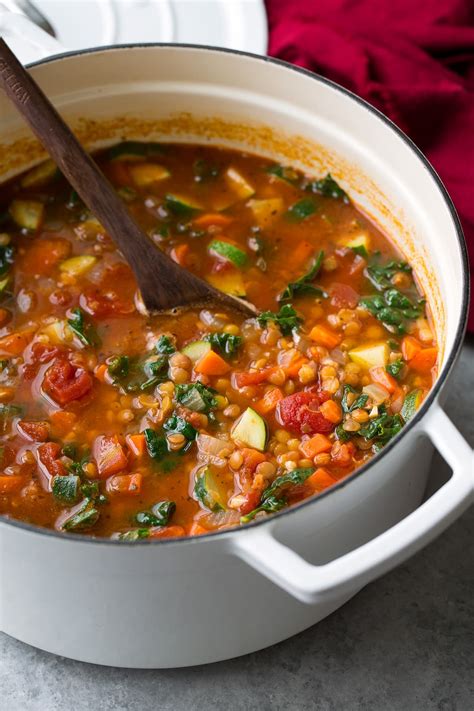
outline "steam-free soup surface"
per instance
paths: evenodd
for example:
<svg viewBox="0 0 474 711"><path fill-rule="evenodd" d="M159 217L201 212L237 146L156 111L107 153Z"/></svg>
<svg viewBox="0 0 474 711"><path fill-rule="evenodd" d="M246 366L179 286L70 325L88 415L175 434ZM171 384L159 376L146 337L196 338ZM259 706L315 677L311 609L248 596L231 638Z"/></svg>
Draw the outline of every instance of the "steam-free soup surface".
<svg viewBox="0 0 474 711"><path fill-rule="evenodd" d="M244 297L261 309L261 317L244 321L237 313L193 309L177 316L147 316L141 307L134 277L107 234L51 163L45 163L2 188L0 240L0 413L1 435L0 514L54 529L130 540L197 535L257 520L328 489L366 462L395 436L420 406L436 375L437 349L422 298L409 265L382 234L358 211L331 176L315 180L263 158L213 147L123 143L97 155L97 161L157 248L223 291Z"/></svg>

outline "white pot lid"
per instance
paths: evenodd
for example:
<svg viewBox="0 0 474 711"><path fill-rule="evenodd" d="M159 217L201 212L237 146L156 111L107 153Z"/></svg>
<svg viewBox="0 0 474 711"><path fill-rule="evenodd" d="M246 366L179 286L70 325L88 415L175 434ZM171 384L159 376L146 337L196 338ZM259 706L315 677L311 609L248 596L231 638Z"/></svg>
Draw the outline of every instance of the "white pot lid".
<svg viewBox="0 0 474 711"><path fill-rule="evenodd" d="M141 42L170 42L200 44L230 48L262 54L266 54L268 34L264 0L30 0L46 18L55 30L57 40L67 49L83 49L97 46ZM25 62L36 58L27 47L19 47L22 37L7 37L7 41ZM16 12L21 12L21 3L16 0L1 0L3 5Z"/></svg>

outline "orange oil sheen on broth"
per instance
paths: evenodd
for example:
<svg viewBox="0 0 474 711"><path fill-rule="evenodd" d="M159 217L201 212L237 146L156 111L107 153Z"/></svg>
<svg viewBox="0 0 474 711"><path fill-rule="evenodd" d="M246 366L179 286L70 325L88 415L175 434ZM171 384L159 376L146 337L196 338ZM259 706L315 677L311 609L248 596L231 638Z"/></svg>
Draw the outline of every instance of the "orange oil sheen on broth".
<svg viewBox="0 0 474 711"><path fill-rule="evenodd" d="M126 143L97 154L96 159L151 240L180 264L227 292L247 298L263 312L261 320L243 320L239 314L216 310L147 317L138 310L134 277L106 233L55 169L48 163L2 186L0 225L0 386L2 457L0 480L0 512L6 516L63 531L132 540L195 535L251 522L325 490L366 462L394 436L419 407L436 374L436 343L410 268L386 237L358 211L330 177L316 181L266 159L213 147Z"/></svg>

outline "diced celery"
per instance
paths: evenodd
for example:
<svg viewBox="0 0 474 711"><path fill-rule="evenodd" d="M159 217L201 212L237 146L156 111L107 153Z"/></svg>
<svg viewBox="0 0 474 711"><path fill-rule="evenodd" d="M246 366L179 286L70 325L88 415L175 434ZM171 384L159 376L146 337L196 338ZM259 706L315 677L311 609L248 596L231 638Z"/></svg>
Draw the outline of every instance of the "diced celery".
<svg viewBox="0 0 474 711"><path fill-rule="evenodd" d="M9 211L14 221L21 227L33 231L38 229L42 222L44 214L44 206L42 202L31 200L15 200L10 204Z"/></svg>
<svg viewBox="0 0 474 711"><path fill-rule="evenodd" d="M97 257L90 255L82 255L70 258L61 263L59 267L60 271L74 277L82 276L83 275L92 268L97 261Z"/></svg>

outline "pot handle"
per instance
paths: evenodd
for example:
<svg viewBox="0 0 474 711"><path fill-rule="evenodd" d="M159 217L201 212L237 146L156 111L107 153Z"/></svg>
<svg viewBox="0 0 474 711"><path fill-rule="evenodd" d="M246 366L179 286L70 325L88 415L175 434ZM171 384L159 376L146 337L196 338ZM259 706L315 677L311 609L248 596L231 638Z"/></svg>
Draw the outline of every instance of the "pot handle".
<svg viewBox="0 0 474 711"><path fill-rule="evenodd" d="M388 530L356 549L324 565L312 565L291 549L278 541L273 535L271 526L261 526L249 529L232 538L232 552L288 593L304 603L311 604L329 596L339 595L359 589L375 578L385 573L408 558L432 540L461 514L474 499L474 452L438 404L434 403L431 409L420 423L423 430L452 469L452 476L441 488L413 512Z"/></svg>
<svg viewBox="0 0 474 711"><path fill-rule="evenodd" d="M35 55L34 60L39 59L65 52L67 48L24 15L17 12L13 12L6 9L4 5L0 2L0 36L4 37L8 43L8 38L12 38L15 42L14 50L22 61L31 60L31 56L32 50Z"/></svg>

